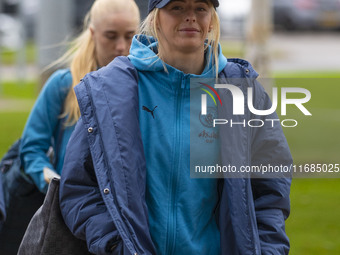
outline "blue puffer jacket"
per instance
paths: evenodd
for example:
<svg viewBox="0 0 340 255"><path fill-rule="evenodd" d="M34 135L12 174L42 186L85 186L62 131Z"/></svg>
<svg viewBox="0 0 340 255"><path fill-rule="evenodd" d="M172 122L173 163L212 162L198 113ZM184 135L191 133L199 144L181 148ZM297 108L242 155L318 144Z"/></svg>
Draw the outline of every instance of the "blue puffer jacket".
<svg viewBox="0 0 340 255"><path fill-rule="evenodd" d="M61 210L66 223L73 233L81 239L86 239L91 252L97 254L156 254L149 230L147 206L145 200L146 166L139 125L138 72L126 57L119 57L107 66L94 73L87 75L75 89L82 115L69 142L62 174L60 196ZM221 244L221 255L282 254L288 254L289 242L284 229L284 222L289 214L289 200L290 178L263 179L239 178L227 178L221 180L218 220ZM227 126L220 128L222 164L235 166L265 164L276 164L290 165L292 161L288 146L280 126L253 129L241 126L231 128ZM230 78L246 78L236 84L246 93L248 87L253 87L254 105L256 109L269 109L271 103L263 89L256 81L257 74L246 61L231 59L219 76ZM220 92L221 98L226 104L218 111L225 116L232 116L230 94ZM264 118L246 113L246 118ZM276 113L266 118L277 119ZM112 85L112 77L116 78Z"/></svg>

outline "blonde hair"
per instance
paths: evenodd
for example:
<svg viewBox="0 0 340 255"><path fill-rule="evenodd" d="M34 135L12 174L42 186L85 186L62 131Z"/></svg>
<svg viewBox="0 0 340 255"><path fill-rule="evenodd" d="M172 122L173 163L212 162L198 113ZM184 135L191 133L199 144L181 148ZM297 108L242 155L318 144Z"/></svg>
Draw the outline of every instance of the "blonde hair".
<svg viewBox="0 0 340 255"><path fill-rule="evenodd" d="M67 117L65 124L67 126L71 126L76 123L80 116L80 112L75 93L73 89L87 73L97 70L98 67L96 59L96 51L94 41L93 41L90 29L94 27L94 23L105 16L116 12L131 11L139 24L140 18L139 9L134 0L96 0L92 6L91 9L85 18L83 31L71 44L71 48L59 59L57 64L64 63L69 63L72 77L72 86L68 93L64 102L64 107L62 115L61 113L61 118Z"/></svg>
<svg viewBox="0 0 340 255"><path fill-rule="evenodd" d="M212 24L212 28L208 35L207 42L205 46L205 51L210 45L209 60L214 55L214 61L216 74L216 78L218 78L218 74L219 64L218 60L219 58L219 51L220 29L220 22L219 17L216 10L211 2L209 2L209 7L211 8L212 18L211 22ZM156 8L151 11L144 21L142 22L139 33L145 35L154 37L158 42L158 55L161 60L163 58L159 52L160 46L162 43L158 35L157 30L157 22L159 15L160 9Z"/></svg>

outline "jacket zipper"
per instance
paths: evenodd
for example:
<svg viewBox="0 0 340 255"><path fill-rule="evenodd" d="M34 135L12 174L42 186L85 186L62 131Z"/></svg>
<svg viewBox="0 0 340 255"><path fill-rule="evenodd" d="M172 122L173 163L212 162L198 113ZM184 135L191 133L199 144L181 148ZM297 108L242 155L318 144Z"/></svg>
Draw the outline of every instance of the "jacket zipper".
<svg viewBox="0 0 340 255"><path fill-rule="evenodd" d="M173 254L175 246L176 232L176 207L177 209L176 202L177 186L179 174L179 167L181 158L180 157L182 124L181 126L182 116L182 110L183 90L185 86L186 80L184 76L182 79L181 86L177 91L176 96L177 103L176 106L176 121L175 132L174 145L175 149L174 150L173 167L171 173L171 181L170 185L171 191L169 214L167 239L166 252L165 254L169 255Z"/></svg>

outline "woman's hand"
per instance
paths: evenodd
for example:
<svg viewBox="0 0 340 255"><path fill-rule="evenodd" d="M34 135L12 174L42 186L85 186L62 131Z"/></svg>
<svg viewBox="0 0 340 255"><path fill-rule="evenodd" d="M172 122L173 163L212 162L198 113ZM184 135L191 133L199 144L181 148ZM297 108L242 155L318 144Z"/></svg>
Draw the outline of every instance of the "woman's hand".
<svg viewBox="0 0 340 255"><path fill-rule="evenodd" d="M60 179L60 175L55 172L51 169L47 167L44 167L43 171L44 177L44 179L48 185L53 178L57 178Z"/></svg>

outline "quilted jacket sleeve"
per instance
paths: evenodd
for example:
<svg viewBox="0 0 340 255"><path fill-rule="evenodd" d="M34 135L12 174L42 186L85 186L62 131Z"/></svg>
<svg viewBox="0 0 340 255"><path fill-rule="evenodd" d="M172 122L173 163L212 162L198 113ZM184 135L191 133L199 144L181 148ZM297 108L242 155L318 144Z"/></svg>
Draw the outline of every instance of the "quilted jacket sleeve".
<svg viewBox="0 0 340 255"><path fill-rule="evenodd" d="M98 254L121 254L119 250L124 248L115 226L101 196L94 171L88 143L86 130L84 129L82 119L80 118L69 141L66 153L64 166L61 177L60 196L60 201L61 211L66 224L74 235L79 238L87 241L87 245L91 253ZM109 246L115 248L113 253L107 250Z"/></svg>
<svg viewBox="0 0 340 255"><path fill-rule="evenodd" d="M289 199L291 179L290 172L284 176L275 176L278 178L252 178L252 187L254 199L256 216L261 246L261 254L288 254L289 250L289 240L285 232L285 221L288 217L290 212L290 199ZM273 125L268 123L261 128L252 128L252 165L265 165L291 167L292 159L289 148L281 127L280 122L276 121ZM256 109L270 109L272 104L270 99L261 85L255 82L254 94ZM268 116L252 116L256 119L278 119L277 113L274 113Z"/></svg>

